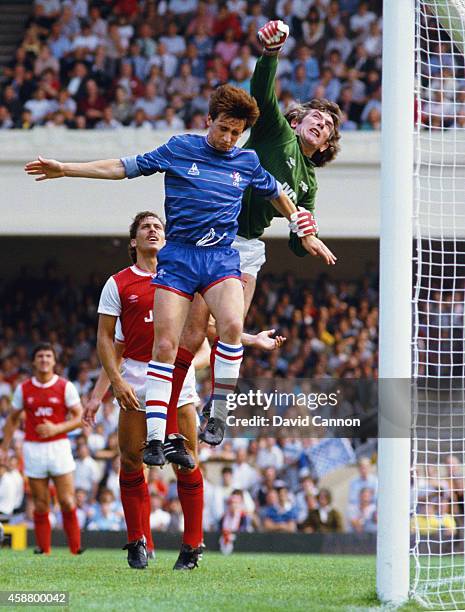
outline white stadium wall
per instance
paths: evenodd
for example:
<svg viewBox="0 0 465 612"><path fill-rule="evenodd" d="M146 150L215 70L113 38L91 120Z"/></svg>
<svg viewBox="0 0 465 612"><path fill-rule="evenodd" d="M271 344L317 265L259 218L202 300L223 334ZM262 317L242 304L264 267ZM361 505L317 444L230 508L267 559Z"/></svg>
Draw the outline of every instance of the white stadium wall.
<svg viewBox="0 0 465 612"><path fill-rule="evenodd" d="M66 161L79 161L116 157L149 151L165 142L172 133L126 129L112 132L84 131L80 132L36 127L33 131L0 131L0 174L1 202L0 235L49 236L69 235L82 236L126 235L129 217L139 210L151 209L163 215L163 177L158 175L145 179L117 181L102 181L82 179L65 179L37 183L23 172L24 163L40 155ZM327 168L318 170L317 218L324 238L377 238L379 234L379 213L380 139L378 133L357 132L343 134L341 155ZM268 231L266 236L277 238L288 236L287 226L285 220L276 220Z"/></svg>

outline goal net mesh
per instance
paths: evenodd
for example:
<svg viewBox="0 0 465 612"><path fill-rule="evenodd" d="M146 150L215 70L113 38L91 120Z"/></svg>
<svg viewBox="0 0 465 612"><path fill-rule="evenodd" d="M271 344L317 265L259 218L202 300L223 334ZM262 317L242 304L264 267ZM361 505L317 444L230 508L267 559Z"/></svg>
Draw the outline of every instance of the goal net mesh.
<svg viewBox="0 0 465 612"><path fill-rule="evenodd" d="M416 0L416 28L415 43L416 65L415 88L414 249L413 342L412 512L411 547L413 562L411 594L426 607L434 609L465 609L464 515L465 405L465 324L464 313L465 279L465 75L464 70L465 0Z"/></svg>

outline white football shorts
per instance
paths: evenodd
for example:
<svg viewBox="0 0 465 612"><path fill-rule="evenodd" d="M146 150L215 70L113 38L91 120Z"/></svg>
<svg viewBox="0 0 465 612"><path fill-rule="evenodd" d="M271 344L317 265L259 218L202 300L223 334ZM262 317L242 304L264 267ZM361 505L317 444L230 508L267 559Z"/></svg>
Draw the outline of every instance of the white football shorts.
<svg viewBox="0 0 465 612"><path fill-rule="evenodd" d="M256 278L261 268L266 261L265 250L265 243L258 239L247 239L238 235L231 246L238 250L240 258L240 268L242 273L250 274Z"/></svg>
<svg viewBox="0 0 465 612"><path fill-rule="evenodd" d="M145 363L128 358L123 361L121 373L125 381L129 383L134 389L139 400L140 406L139 410L145 412L145 388L147 364ZM196 391L195 370L192 364L187 373L178 403L178 408L191 403L196 405L200 403L200 399Z"/></svg>
<svg viewBox="0 0 465 612"><path fill-rule="evenodd" d="M52 476L58 476L70 473L75 470L75 462L73 458L69 438L46 442L25 441L23 445L23 452L25 468L24 472L27 477L34 478L46 478Z"/></svg>

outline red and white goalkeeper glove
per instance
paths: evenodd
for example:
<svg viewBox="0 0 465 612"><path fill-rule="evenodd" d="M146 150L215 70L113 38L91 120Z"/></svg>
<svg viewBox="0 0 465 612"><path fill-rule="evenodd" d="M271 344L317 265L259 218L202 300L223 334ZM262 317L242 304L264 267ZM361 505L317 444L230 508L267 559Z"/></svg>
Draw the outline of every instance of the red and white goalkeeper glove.
<svg viewBox="0 0 465 612"><path fill-rule="evenodd" d="M297 234L297 236L302 237L312 235L316 235L318 232L318 227L315 219L312 213L304 208L299 206L297 211L293 213L290 218L289 227L292 232Z"/></svg>
<svg viewBox="0 0 465 612"><path fill-rule="evenodd" d="M289 35L289 26L279 19L267 22L262 28L260 28L257 35L260 42L263 45L265 52L276 53L280 51Z"/></svg>

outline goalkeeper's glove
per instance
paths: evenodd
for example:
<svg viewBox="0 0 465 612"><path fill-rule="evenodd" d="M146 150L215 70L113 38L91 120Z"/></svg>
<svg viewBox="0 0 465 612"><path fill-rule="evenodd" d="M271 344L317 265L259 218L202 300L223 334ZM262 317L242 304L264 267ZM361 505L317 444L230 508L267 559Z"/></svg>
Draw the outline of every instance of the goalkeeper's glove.
<svg viewBox="0 0 465 612"><path fill-rule="evenodd" d="M318 227L315 219L312 213L304 208L299 206L297 211L291 214L289 225L290 232L296 233L298 237L302 237L312 235L316 235L318 232Z"/></svg>
<svg viewBox="0 0 465 612"><path fill-rule="evenodd" d="M267 22L262 28L260 28L257 35L260 42L263 45L265 53L274 54L280 51L289 35L289 26L279 19Z"/></svg>

